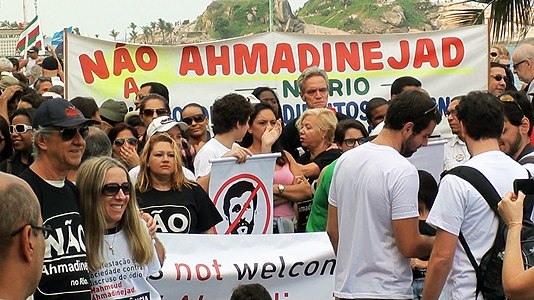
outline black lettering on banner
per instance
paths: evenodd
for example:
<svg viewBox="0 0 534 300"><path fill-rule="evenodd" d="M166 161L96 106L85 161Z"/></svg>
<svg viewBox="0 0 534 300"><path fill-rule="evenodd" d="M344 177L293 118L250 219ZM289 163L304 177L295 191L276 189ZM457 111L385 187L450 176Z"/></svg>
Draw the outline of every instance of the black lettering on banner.
<svg viewBox="0 0 534 300"><path fill-rule="evenodd" d="M149 292L138 295L129 297L118 299L116 300L150 300L150 294Z"/></svg>
<svg viewBox="0 0 534 300"><path fill-rule="evenodd" d="M283 256L279 256L280 261L279 270L277 268L277 264L272 262L266 262L261 266L258 262L252 264L244 263L241 268L239 264L233 264L236 270L238 280L253 280L260 269L259 276L263 279L270 279L274 276L278 275L279 278L285 278L286 263ZM315 260L308 262L297 261L288 265L287 275L290 277L296 277L302 275L309 277L310 276L318 275L323 276L323 275L332 276L334 273L336 262L335 258L322 261L317 261Z"/></svg>

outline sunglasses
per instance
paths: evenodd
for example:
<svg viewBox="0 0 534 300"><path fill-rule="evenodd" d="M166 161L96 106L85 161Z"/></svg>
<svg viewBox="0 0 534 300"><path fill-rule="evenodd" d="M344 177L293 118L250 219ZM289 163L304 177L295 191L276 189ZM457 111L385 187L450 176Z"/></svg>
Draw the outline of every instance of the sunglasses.
<svg viewBox="0 0 534 300"><path fill-rule="evenodd" d="M189 126L191 126L193 121L197 123L203 122L205 120L205 116L202 114L197 114L190 117L183 118L182 121L188 125Z"/></svg>
<svg viewBox="0 0 534 300"><path fill-rule="evenodd" d="M73 139L76 135L78 132L84 140L86 139L88 135L89 129L87 126L84 126L79 128L75 127L69 128L64 128L60 130L52 130L59 132L62 140L65 141L69 141Z"/></svg>
<svg viewBox="0 0 534 300"><path fill-rule="evenodd" d="M423 117L424 116L430 113L430 112L434 112L432 111L436 112L438 108L438 104L436 102L433 107L430 108L423 113Z"/></svg>
<svg viewBox="0 0 534 300"><path fill-rule="evenodd" d="M505 82L508 78L507 76L499 75L489 75L497 81L500 81L504 79Z"/></svg>
<svg viewBox="0 0 534 300"><path fill-rule="evenodd" d="M136 138L132 137L130 138L118 138L114 140L114 144L118 147L120 147L124 145L126 141L127 142L132 146L136 146L138 144L138 140Z"/></svg>
<svg viewBox="0 0 534 300"><path fill-rule="evenodd" d="M129 195L130 193L131 185L129 182L125 182L121 184L120 185L116 183L105 184L102 189L102 193L107 196L114 196L118 194L119 190L123 190L122 191L124 195Z"/></svg>
<svg viewBox="0 0 534 300"><path fill-rule="evenodd" d="M24 230L25 227L29 225L32 229L37 230L41 230L45 239L46 239L50 236L53 231L50 225L37 226L32 224L25 224L16 230L11 233L12 238L13 237L20 233Z"/></svg>
<svg viewBox="0 0 534 300"><path fill-rule="evenodd" d="M493 57L497 57L498 55L498 53L496 52L490 52L490 56Z"/></svg>
<svg viewBox="0 0 534 300"><path fill-rule="evenodd" d="M30 126L23 124L19 124L15 125L10 125L9 129L9 133L11 134L18 133L16 134L21 134L33 129L32 126Z"/></svg>
<svg viewBox="0 0 534 300"><path fill-rule="evenodd" d="M156 113L158 117L163 116L167 116L168 114L168 110L165 108L160 108L158 109L145 109L143 110L143 114L144 116L149 117L154 115L154 111Z"/></svg>
<svg viewBox="0 0 534 300"><path fill-rule="evenodd" d="M355 146L363 144L365 137L360 137L362 138L352 138L344 139L343 142L347 147L355 147Z"/></svg>

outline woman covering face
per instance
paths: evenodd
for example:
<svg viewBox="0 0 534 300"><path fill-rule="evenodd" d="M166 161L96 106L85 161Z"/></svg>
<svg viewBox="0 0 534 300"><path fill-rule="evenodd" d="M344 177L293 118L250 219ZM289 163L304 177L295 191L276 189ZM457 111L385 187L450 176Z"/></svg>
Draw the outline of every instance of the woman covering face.
<svg viewBox="0 0 534 300"><path fill-rule="evenodd" d="M148 276L160 270L160 264L155 247L146 227L139 214L135 193L131 185L126 168L117 160L107 157L98 157L87 160L80 166L76 180L80 193L81 210L85 232L88 262L92 291L105 290L108 294L115 286L117 293L125 289L132 290L132 297L150 294L150 299L161 299L160 295L147 280ZM121 265L121 276L116 276L116 265Z"/></svg>
<svg viewBox="0 0 534 300"><path fill-rule="evenodd" d="M139 165L138 145L139 141L138 139L137 132L133 127L124 123L119 123L112 128L108 134L109 139L112 143L112 157L120 161L124 162L126 166L130 169L138 165Z"/></svg>

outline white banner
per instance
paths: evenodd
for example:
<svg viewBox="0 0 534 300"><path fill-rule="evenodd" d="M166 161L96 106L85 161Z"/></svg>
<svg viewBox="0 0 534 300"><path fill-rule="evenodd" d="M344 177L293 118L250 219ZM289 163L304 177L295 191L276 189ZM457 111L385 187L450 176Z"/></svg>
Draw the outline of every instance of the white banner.
<svg viewBox="0 0 534 300"><path fill-rule="evenodd" d="M275 165L275 161L279 154L262 154L249 157L245 163L237 164L235 158L224 158L213 160L211 170L209 186L209 195L224 220L215 226L215 232L219 234L258 234L273 233L273 180Z"/></svg>
<svg viewBox="0 0 534 300"><path fill-rule="evenodd" d="M320 233L312 233L264 235L202 235L158 234L168 252L161 274L150 281L166 300L229 300L233 288L240 284L259 283L265 286L274 300L324 300L333 299L335 258L328 236L324 231Z"/></svg>
<svg viewBox="0 0 534 300"><path fill-rule="evenodd" d="M391 82L398 77L409 75L420 79L424 88L438 103L440 111L445 112L451 98L468 92L487 88L488 68L488 39L486 26L474 26L447 30L404 34L360 35L306 35L275 32L197 44L173 46L157 46L121 43L101 40L69 34L67 40L67 94L69 98L77 96L92 96L100 103L106 99L125 100L131 107L140 85L145 82L156 81L165 84L170 90L170 102L174 117L179 118L182 107L194 101L205 107L208 114L215 99L231 92L249 94L256 87L267 86L275 89L282 104L284 121L298 117L306 107L300 98L296 79L303 70L312 65L317 65L326 70L330 76L329 89L330 99L329 104L338 111L361 121L365 121L365 107L368 100L377 96L389 99Z"/></svg>

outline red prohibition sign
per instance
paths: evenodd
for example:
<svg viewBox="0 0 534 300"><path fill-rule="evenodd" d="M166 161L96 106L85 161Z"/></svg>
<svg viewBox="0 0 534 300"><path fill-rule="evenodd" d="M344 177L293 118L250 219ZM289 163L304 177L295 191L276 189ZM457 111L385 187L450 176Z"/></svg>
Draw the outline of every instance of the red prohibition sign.
<svg viewBox="0 0 534 300"><path fill-rule="evenodd" d="M229 186L235 182L239 181L243 179L248 179L252 181L257 184L255 188L245 203L241 211L236 219L232 223L228 229L225 233L226 234L230 233L237 225L242 216L250 205L254 197L256 196L260 189L265 197L266 201L267 213L265 222L264 227L262 233L267 233L271 217L271 208L269 195L265 186L261 180L257 176L250 174L245 173L236 175L227 180L219 189L216 194L214 200L214 204L217 205L219 199L223 191ZM216 234L217 232L216 227L214 229Z"/></svg>

